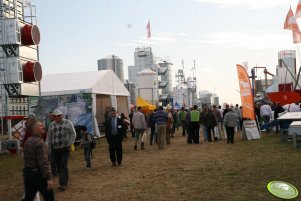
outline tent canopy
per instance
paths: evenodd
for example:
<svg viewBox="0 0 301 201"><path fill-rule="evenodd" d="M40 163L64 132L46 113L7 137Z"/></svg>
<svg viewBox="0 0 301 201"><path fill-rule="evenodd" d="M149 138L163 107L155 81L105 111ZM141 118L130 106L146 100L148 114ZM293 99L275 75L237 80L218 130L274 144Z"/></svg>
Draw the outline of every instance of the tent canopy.
<svg viewBox="0 0 301 201"><path fill-rule="evenodd" d="M41 82L41 95L44 96L61 95L83 93L88 93L109 95L122 96L130 96L128 91L123 84L112 70L102 70L100 71L80 72L57 74L51 74L44 76Z"/></svg>
<svg viewBox="0 0 301 201"><path fill-rule="evenodd" d="M152 110L156 109L156 106L149 103L143 99L139 96L138 97L136 101L137 105L137 106L141 106L143 111L145 112L152 111Z"/></svg>

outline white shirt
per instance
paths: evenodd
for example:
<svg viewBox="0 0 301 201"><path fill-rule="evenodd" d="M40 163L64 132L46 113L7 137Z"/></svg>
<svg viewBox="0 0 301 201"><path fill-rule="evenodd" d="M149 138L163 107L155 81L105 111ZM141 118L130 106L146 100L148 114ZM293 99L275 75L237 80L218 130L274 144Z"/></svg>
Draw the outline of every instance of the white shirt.
<svg viewBox="0 0 301 201"><path fill-rule="evenodd" d="M219 113L220 111L221 117L222 119L223 117L223 109L218 109Z"/></svg>
<svg viewBox="0 0 301 201"><path fill-rule="evenodd" d="M299 105L298 105L294 103L292 103L289 107L289 112L300 112L300 108Z"/></svg>
<svg viewBox="0 0 301 201"><path fill-rule="evenodd" d="M260 108L260 114L262 117L265 116L271 116L272 112L271 107L268 105L262 105Z"/></svg>

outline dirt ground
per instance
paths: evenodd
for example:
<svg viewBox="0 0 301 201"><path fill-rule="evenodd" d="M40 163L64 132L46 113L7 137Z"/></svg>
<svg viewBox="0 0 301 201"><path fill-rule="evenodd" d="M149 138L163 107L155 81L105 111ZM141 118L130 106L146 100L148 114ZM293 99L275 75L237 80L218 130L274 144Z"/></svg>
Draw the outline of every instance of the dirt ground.
<svg viewBox="0 0 301 201"><path fill-rule="evenodd" d="M158 150L156 145L147 145L145 150L134 150L131 137L125 141L124 146L123 164L119 167L112 167L109 159L107 142L103 138L94 152L94 157L91 170L86 170L83 158L83 150L79 149L71 154L71 158L69 162L70 183L66 192L55 192L56 200L61 201L76 200L83 201L87 200L92 201L104 200L113 201L133 200L168 201L180 200L195 201L268 201L279 200L272 196L266 189L267 183L274 180L286 181L301 189L301 154L300 149L294 149L291 143L281 144L280 139L276 134L270 135L263 135L261 140L251 141L241 141L238 133L234 145L226 144L226 140L210 143L201 140L201 145L187 144L186 139L177 133L171 144L167 146L165 150ZM22 169L22 158L14 156L0 156L0 201L15 201L20 200L23 192ZM58 178L54 177L54 181L56 190L58 186Z"/></svg>

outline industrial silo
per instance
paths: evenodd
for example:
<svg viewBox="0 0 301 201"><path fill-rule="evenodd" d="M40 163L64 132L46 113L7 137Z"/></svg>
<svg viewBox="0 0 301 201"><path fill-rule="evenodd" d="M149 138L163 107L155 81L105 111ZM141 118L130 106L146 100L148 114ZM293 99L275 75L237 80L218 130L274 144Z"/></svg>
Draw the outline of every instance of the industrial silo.
<svg viewBox="0 0 301 201"><path fill-rule="evenodd" d="M110 69L117 75L120 80L124 83L124 75L123 64L123 60L118 57L114 55L110 55L102 59L98 60L98 70L106 70Z"/></svg>
<svg viewBox="0 0 301 201"><path fill-rule="evenodd" d="M163 88L162 89L162 95L169 94L173 91L172 84L172 71L171 67L172 63L164 61L164 62L157 64L160 66L159 75L161 75L161 82L166 84L167 85Z"/></svg>
<svg viewBox="0 0 301 201"><path fill-rule="evenodd" d="M127 79L124 85L128 90L130 94L130 103L134 105L136 105L136 100L137 96L136 91L136 85L132 82L128 80Z"/></svg>
<svg viewBox="0 0 301 201"><path fill-rule="evenodd" d="M150 103L155 105L156 104L158 100L157 81L157 77L156 72L151 69L148 68L143 70L138 73L137 74L137 83L136 87L138 92L138 96L142 97L145 100Z"/></svg>
<svg viewBox="0 0 301 201"><path fill-rule="evenodd" d="M212 93L206 90L202 91L199 93L199 101L201 102L202 106L206 106L204 105L208 106L211 105L211 98L213 95Z"/></svg>

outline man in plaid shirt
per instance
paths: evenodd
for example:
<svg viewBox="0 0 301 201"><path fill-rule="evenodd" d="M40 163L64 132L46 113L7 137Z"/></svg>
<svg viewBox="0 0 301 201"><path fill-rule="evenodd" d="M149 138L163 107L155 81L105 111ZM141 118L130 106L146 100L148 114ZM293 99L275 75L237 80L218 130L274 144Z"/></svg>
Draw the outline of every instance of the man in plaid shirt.
<svg viewBox="0 0 301 201"><path fill-rule="evenodd" d="M48 153L47 146L45 142L42 137L42 134L45 132L43 124L40 122L35 122L32 126L32 133L31 137L29 137L25 143L24 148L24 167L23 172L25 192L25 197L23 201L33 201L38 191L42 194L45 201L54 201L53 182L52 183L51 170L50 165L48 159Z"/></svg>

